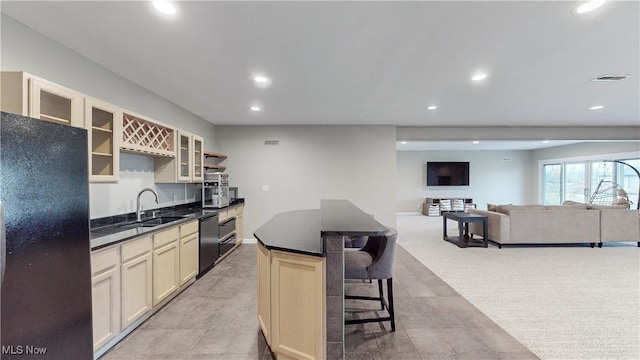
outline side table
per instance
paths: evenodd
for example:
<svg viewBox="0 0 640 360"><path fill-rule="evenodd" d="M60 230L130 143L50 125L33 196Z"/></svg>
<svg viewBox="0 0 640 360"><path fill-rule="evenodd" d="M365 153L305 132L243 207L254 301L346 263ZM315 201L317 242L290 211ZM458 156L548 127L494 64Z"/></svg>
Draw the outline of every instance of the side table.
<svg viewBox="0 0 640 360"><path fill-rule="evenodd" d="M471 247L481 247L488 248L488 218L485 216L463 212L442 212L443 222L443 239L452 243L462 248ZM478 240L474 239L469 236L468 225L471 222L483 222L483 240ZM447 236L447 219L456 221L458 224L459 236Z"/></svg>

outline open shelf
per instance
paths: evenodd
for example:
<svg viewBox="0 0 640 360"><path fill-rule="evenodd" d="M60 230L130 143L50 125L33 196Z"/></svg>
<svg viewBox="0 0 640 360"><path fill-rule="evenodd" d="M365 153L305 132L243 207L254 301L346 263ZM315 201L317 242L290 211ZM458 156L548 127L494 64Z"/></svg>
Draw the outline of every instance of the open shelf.
<svg viewBox="0 0 640 360"><path fill-rule="evenodd" d="M226 170L226 166L220 165L220 162L224 161L228 156L223 154L212 152L204 151L204 157L205 161L204 168L206 170L214 170L218 172L223 172Z"/></svg>
<svg viewBox="0 0 640 360"><path fill-rule="evenodd" d="M203 155L207 158L216 158L222 160L226 159L227 157L227 155L222 154L218 153L205 151Z"/></svg>
<svg viewBox="0 0 640 360"><path fill-rule="evenodd" d="M224 172L226 169L226 167L221 165L205 165L204 167L205 169L216 170L220 172Z"/></svg>

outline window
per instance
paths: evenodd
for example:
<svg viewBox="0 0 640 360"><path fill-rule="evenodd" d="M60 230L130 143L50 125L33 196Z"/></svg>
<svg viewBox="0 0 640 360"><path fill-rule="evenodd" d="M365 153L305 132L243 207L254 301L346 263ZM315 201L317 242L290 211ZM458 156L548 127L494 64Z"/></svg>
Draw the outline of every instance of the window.
<svg viewBox="0 0 640 360"><path fill-rule="evenodd" d="M564 201L568 200L577 202L586 203L587 189L586 178L586 168L587 170L586 162L577 162L575 163L565 163L564 166L565 173L563 185L564 189L564 196L562 200Z"/></svg>
<svg viewBox="0 0 640 360"><path fill-rule="evenodd" d="M551 205L561 204L565 201L574 201L582 203L589 203L595 191L607 190L611 192L611 197L615 198L617 192L614 188L616 184L624 189L631 203L631 207L635 208L639 200L640 178L640 158L632 158L616 160L595 160L555 162L542 165L543 179L542 196L544 204Z"/></svg>
<svg viewBox="0 0 640 360"><path fill-rule="evenodd" d="M543 203L551 205L558 205L562 203L562 164L544 164L544 185L543 192L544 196Z"/></svg>
<svg viewBox="0 0 640 360"><path fill-rule="evenodd" d="M635 172L640 170L640 159L636 158L634 159L622 159L621 161L632 166L636 171L630 167L625 165L619 164L618 169L617 176L619 180L617 182L626 192L632 204L631 208L637 208L638 203L640 200L640 174Z"/></svg>

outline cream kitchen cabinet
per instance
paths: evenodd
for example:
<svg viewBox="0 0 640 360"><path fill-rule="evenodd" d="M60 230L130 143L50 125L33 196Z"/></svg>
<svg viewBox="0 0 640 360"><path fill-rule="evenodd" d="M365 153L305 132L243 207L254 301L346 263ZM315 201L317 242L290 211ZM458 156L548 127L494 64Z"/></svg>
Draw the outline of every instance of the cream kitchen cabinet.
<svg viewBox="0 0 640 360"><path fill-rule="evenodd" d="M271 263L270 251L265 248L262 244L258 242L257 263L257 314L258 322L266 340L267 344L271 344L271 306L270 261Z"/></svg>
<svg viewBox="0 0 640 360"><path fill-rule="evenodd" d="M2 72L0 77L2 94L1 101L2 110L48 121L78 127L85 127L88 131L88 141L90 181L95 182L114 182L118 180L119 160L119 141L122 135L121 126L122 111L118 107L90 97L76 91L24 72Z"/></svg>
<svg viewBox="0 0 640 360"><path fill-rule="evenodd" d="M121 251L121 271L122 291L121 322L123 330L132 324L152 309L153 304L152 299L152 240L150 236L146 236L122 244Z"/></svg>
<svg viewBox="0 0 640 360"><path fill-rule="evenodd" d="M201 182L203 179L203 164L204 160L203 149L203 138L179 129L177 132L177 149L175 158L155 158L155 182L160 183L193 182Z"/></svg>
<svg viewBox="0 0 640 360"><path fill-rule="evenodd" d="M197 220L179 226L180 243L179 251L180 257L180 286L184 285L197 276L199 268L199 221Z"/></svg>
<svg viewBox="0 0 640 360"><path fill-rule="evenodd" d="M258 242L257 267L257 313L258 321L268 344L278 359L326 359L326 335L325 278L326 258L267 249Z"/></svg>
<svg viewBox="0 0 640 360"><path fill-rule="evenodd" d="M236 235L237 243L239 246L242 242L244 237L244 205L242 204L237 206L236 211Z"/></svg>
<svg viewBox="0 0 640 360"><path fill-rule="evenodd" d="M94 336L94 357L98 358L160 309L172 298L176 296L194 282L198 269L198 219L154 233L132 239L105 248L92 251L92 265Z"/></svg>
<svg viewBox="0 0 640 360"><path fill-rule="evenodd" d="M88 132L89 165L91 182L117 182L119 177L119 157L120 140L122 136L122 110L118 107L90 97L85 97L85 104L84 125Z"/></svg>
<svg viewBox="0 0 640 360"><path fill-rule="evenodd" d="M193 156L191 164L192 168L192 182L200 182L204 180L204 139L201 137L196 135L192 135L192 140L193 148L192 152Z"/></svg>
<svg viewBox="0 0 640 360"><path fill-rule="evenodd" d="M179 228L176 227L153 234L153 306L156 306L172 295L179 289L180 283L179 229Z"/></svg>
<svg viewBox="0 0 640 360"><path fill-rule="evenodd" d="M93 346L94 352L119 334L121 330L120 321L121 288L120 279L120 246L117 245L96 251L91 254L92 284L92 306L93 328Z"/></svg>
<svg viewBox="0 0 640 360"><path fill-rule="evenodd" d="M4 111L32 117L52 122L78 127L84 127L83 100L85 96L81 93L30 74L25 72L1 72L0 86L2 94L0 108Z"/></svg>

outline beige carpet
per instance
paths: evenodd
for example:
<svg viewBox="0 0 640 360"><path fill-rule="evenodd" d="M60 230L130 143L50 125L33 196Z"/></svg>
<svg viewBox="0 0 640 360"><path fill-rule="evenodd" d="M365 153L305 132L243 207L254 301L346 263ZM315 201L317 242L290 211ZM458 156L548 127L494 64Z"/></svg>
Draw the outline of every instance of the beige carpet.
<svg viewBox="0 0 640 360"><path fill-rule="evenodd" d="M640 249L633 243L595 248L576 246L505 247L473 248L462 249L442 240L442 218L417 215L398 215L399 244L504 329L542 359L640 359ZM449 221L449 235L457 231L456 223Z"/></svg>

